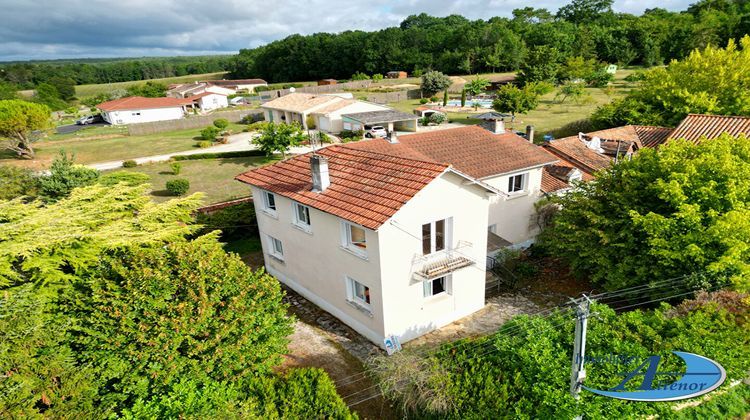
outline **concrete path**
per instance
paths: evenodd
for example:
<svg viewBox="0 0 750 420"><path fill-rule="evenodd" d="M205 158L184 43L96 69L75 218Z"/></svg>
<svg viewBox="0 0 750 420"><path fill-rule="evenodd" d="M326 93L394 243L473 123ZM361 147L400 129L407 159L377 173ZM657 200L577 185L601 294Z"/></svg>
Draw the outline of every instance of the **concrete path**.
<svg viewBox="0 0 750 420"><path fill-rule="evenodd" d="M170 160L173 156L209 153L218 153L254 150L258 147L249 143L254 134L245 132L236 134L230 136L228 143L205 148L199 148L186 151L180 152L136 158L132 159L139 164L162 162ZM108 170L122 168L123 160L112 161L90 164L86 166L99 170ZM290 153L294 154L309 153L312 149L306 145L299 147L292 147Z"/></svg>

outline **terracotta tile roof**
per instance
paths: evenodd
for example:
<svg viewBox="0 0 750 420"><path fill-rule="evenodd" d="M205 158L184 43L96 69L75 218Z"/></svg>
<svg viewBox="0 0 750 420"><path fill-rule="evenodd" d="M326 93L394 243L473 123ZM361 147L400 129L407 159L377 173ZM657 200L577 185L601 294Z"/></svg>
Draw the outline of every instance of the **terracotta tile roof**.
<svg viewBox="0 0 750 420"><path fill-rule="evenodd" d="M728 133L732 136L738 136L742 134L750 135L750 117L689 114L674 130L669 137L671 139L679 139L683 138L697 144L704 137L707 139L712 139L717 137L724 133Z"/></svg>
<svg viewBox="0 0 750 420"><path fill-rule="evenodd" d="M577 136L573 136L565 138L549 141L544 144L545 149L558 157L567 161L584 172L590 174L609 167L611 163L610 157L595 151L586 146Z"/></svg>
<svg viewBox="0 0 750 420"><path fill-rule="evenodd" d="M291 93L267 102L260 106L264 108L269 108L295 112L305 112L313 109L327 103L339 102L342 98L336 96L318 95L303 93Z"/></svg>
<svg viewBox="0 0 750 420"><path fill-rule="evenodd" d="M645 147L655 147L665 142L672 131L669 127L629 125L618 127L586 133L589 137L598 137L603 140L618 140L635 142L638 148Z"/></svg>
<svg viewBox="0 0 750 420"><path fill-rule="evenodd" d="M149 98L137 96L132 96L105 102L98 104L97 108L104 111L127 110L143 109L166 108L177 107L192 103L192 98L175 98L169 97Z"/></svg>
<svg viewBox="0 0 750 420"><path fill-rule="evenodd" d="M323 192L313 192L310 164L310 153L302 155L271 165L249 171L234 177L240 181L267 190L317 209L356 223L370 229L376 229L390 218L419 191L449 168L449 165L403 158L339 146L330 146L317 151L321 155L327 157L329 165L330 186Z"/></svg>
<svg viewBox="0 0 750 420"><path fill-rule="evenodd" d="M366 150L408 158L449 164L459 171L472 177L480 179L527 168L554 163L558 158L515 134L509 132L498 135L478 126L467 126L458 128L431 131L415 134L398 136L399 143L393 144L384 139L365 140L354 143L348 143L344 147L361 150Z"/></svg>
<svg viewBox="0 0 750 420"><path fill-rule="evenodd" d="M561 158L560 161L554 164L546 166L542 174L541 188L542 192L551 193L566 189L573 187L568 180L568 176L573 169L579 169L571 162ZM590 174L582 171L582 180L586 182L593 180L595 178Z"/></svg>

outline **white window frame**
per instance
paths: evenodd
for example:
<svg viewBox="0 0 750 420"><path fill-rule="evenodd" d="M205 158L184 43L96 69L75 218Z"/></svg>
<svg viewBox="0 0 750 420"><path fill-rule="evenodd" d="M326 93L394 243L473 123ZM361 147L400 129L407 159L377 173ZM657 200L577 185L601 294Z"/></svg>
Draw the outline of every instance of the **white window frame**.
<svg viewBox="0 0 750 420"><path fill-rule="evenodd" d="M368 311L372 311L372 296L370 287L346 275L347 291L347 298L350 302L355 304L359 306ZM362 294L370 298L370 303L363 297L357 296L357 286L362 286Z"/></svg>
<svg viewBox="0 0 750 420"><path fill-rule="evenodd" d="M423 240L420 244L421 248L421 255L429 255L433 253L452 249L452 217L447 217L445 218L431 221L427 223L423 223L420 227ZM445 222L444 224L443 248L438 251L437 247L436 223L441 221ZM430 253L424 254L424 225L430 225Z"/></svg>
<svg viewBox="0 0 750 420"><path fill-rule="evenodd" d="M512 175L508 177L507 192L510 194L521 194L527 191L529 172ZM519 178L517 177L521 177L521 188L517 190L512 190L510 186L515 185L514 179Z"/></svg>
<svg viewBox="0 0 750 420"><path fill-rule="evenodd" d="M293 202L292 205L294 225L299 228L306 232L310 233L312 229L311 227L310 214L310 210L309 206L306 206L297 202ZM302 209L305 215L307 220L303 220L300 216L299 210Z"/></svg>
<svg viewBox="0 0 750 420"><path fill-rule="evenodd" d="M276 195L268 191L263 190L262 192L263 210L267 213L276 216L277 214L277 208L278 204L276 201ZM269 198L273 198L273 208L271 205Z"/></svg>
<svg viewBox="0 0 750 420"><path fill-rule="evenodd" d="M341 232L341 244L342 248L362 258L367 258L367 232L365 228L360 225L345 221L342 221L341 224L342 227ZM365 247L363 248L356 245L352 242L351 233L351 229L352 227L360 229L364 232L365 238Z"/></svg>
<svg viewBox="0 0 750 420"><path fill-rule="evenodd" d="M267 235L268 241L268 247L269 245L268 251L269 255L281 261L284 261L284 256L283 245L282 241L270 235Z"/></svg>
<svg viewBox="0 0 750 420"><path fill-rule="evenodd" d="M422 282L423 288L422 294L425 299L431 299L442 296L452 295L452 276L450 275L443 276L428 280ZM439 279L443 279L443 291L433 295L434 289L434 282Z"/></svg>

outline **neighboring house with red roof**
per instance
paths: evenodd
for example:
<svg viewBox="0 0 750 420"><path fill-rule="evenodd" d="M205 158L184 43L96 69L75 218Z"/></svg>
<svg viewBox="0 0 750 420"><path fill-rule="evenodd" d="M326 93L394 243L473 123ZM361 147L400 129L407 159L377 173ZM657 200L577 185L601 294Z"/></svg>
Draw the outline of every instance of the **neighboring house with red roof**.
<svg viewBox="0 0 750 420"><path fill-rule="evenodd" d="M497 188L503 194L490 205L487 227L489 231L515 247L525 247L532 244L539 230L535 217L536 211L534 205L543 195L542 180L545 166L557 163L560 159L512 132L495 134L479 126L468 126L457 128L431 131L399 136L396 143L383 139L365 140L345 145L350 148L450 164L458 170Z"/></svg>
<svg viewBox="0 0 750 420"><path fill-rule="evenodd" d="M103 119L113 125L121 125L179 119L184 118L185 114L190 111L206 112L227 106L227 99L225 95L208 92L198 94L182 98L169 97L151 98L136 96L127 97L101 103L97 107L101 112Z"/></svg>
<svg viewBox="0 0 750 420"><path fill-rule="evenodd" d="M750 135L750 117L738 116L723 116L711 115L689 114L669 135L670 139L685 139L694 143L698 143L703 139L712 139L718 137L722 134L726 133L734 137L741 135Z"/></svg>
<svg viewBox="0 0 750 420"><path fill-rule="evenodd" d="M499 194L498 190L447 163L335 145L238 175L236 179L251 186L267 272L383 348L386 337L394 336L405 342L484 308L485 270L488 212L491 200Z"/></svg>

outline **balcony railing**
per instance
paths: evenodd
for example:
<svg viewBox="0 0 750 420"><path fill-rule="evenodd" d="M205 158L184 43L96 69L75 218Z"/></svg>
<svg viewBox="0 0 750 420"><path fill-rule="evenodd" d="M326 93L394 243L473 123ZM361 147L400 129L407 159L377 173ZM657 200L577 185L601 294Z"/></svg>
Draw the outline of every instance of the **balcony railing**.
<svg viewBox="0 0 750 420"><path fill-rule="evenodd" d="M468 266L474 265L476 263L467 255L466 251L470 249L472 244L464 241L460 241L455 248L438 251L430 254L421 256L415 259L415 276L420 280L428 280L441 277Z"/></svg>

